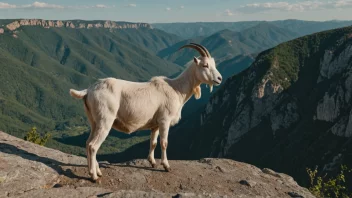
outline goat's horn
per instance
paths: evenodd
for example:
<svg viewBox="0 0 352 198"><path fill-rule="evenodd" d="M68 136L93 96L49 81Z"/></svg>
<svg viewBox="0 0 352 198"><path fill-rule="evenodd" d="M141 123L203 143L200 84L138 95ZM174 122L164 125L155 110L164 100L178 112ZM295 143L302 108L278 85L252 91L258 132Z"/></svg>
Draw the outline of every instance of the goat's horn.
<svg viewBox="0 0 352 198"><path fill-rule="evenodd" d="M200 46L198 47L202 48L202 50L206 52L208 58L209 57L210 59L211 56L208 50L203 46L199 44L193 43L189 43L197 46Z"/></svg>
<svg viewBox="0 0 352 198"><path fill-rule="evenodd" d="M207 53L199 46L192 44L187 44L183 46L178 49L179 50L180 50L187 47L192 48L196 50L200 53L202 57L208 57Z"/></svg>

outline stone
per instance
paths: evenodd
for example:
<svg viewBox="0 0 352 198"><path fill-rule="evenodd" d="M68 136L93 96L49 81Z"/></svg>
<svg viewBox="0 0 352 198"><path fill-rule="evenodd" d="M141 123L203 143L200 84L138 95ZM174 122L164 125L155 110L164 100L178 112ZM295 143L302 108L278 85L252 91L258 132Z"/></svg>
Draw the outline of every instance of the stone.
<svg viewBox="0 0 352 198"><path fill-rule="evenodd" d="M293 198L305 198L303 196L298 194L299 193L293 192L288 192L288 195Z"/></svg>
<svg viewBox="0 0 352 198"><path fill-rule="evenodd" d="M250 187L254 187L257 183L253 181L249 180L241 180L239 183L243 185L249 186Z"/></svg>
<svg viewBox="0 0 352 198"><path fill-rule="evenodd" d="M272 170L267 168L263 168L262 171L262 172L276 177L281 178L280 174L279 174Z"/></svg>

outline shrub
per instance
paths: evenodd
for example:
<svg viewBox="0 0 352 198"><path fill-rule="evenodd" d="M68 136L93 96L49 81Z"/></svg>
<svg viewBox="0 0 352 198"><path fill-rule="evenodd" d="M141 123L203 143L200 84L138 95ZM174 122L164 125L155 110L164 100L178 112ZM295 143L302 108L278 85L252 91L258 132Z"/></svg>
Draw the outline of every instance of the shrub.
<svg viewBox="0 0 352 198"><path fill-rule="evenodd" d="M349 170L346 165L341 165L341 169L337 176L328 178L326 173L323 177L319 176L318 177L318 173L317 166L314 171L309 168L306 169L309 177L310 179L310 185L309 189L312 194L317 197L326 197L345 198L352 197L352 193L347 191L349 191L349 190L346 183L345 173L349 173L352 172L352 169Z"/></svg>
<svg viewBox="0 0 352 198"><path fill-rule="evenodd" d="M39 145L44 146L48 140L51 136L51 134L49 133L45 133L44 136L41 136L37 131L36 127L34 127L30 130L32 131L27 132L26 137L25 135L24 140L31 142L32 142Z"/></svg>

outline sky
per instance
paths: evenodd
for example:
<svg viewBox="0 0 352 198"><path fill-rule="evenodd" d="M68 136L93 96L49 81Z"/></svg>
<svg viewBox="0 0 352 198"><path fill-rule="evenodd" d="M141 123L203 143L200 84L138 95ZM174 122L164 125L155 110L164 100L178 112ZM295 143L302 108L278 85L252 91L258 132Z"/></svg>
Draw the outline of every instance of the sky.
<svg viewBox="0 0 352 198"><path fill-rule="evenodd" d="M170 0L78 0L44 0L40 1L22 0L0 0L0 19L7 19L30 18L58 20L71 20L75 19L90 20L106 20L156 23L179 22L208 22L223 21L230 22L241 21L264 20L270 21L274 20L295 19L316 21L337 20L352 20L352 0L282 0L278 1L270 0Z"/></svg>

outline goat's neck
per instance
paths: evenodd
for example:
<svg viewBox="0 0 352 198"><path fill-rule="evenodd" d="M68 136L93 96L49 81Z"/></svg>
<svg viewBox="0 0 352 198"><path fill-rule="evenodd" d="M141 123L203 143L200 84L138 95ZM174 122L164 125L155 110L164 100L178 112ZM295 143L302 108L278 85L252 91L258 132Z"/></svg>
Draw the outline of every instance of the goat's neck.
<svg viewBox="0 0 352 198"><path fill-rule="evenodd" d="M194 89L202 83L200 81L196 79L195 71L196 67L195 65L191 65L182 73L177 77L173 79L171 79L170 84L179 94L183 103L186 103L193 94L194 93Z"/></svg>

